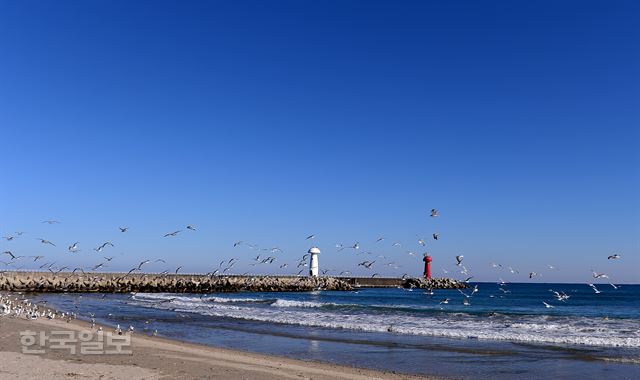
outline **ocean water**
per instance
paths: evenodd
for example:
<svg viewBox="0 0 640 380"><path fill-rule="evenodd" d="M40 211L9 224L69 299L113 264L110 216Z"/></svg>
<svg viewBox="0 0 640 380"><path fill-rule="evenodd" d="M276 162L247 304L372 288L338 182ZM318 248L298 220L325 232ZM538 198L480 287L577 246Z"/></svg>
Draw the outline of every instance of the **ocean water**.
<svg viewBox="0 0 640 380"><path fill-rule="evenodd" d="M95 313L98 324L132 326L140 333L149 333L156 328L161 336L210 345L385 370L468 379L527 379L531 378L640 379L640 285L620 285L598 284L599 295L588 284L511 284L477 283L477 291L435 290L432 295L423 290L385 289L364 289L348 292L267 293L195 294L142 293L128 294L45 294L36 296L61 310L76 311L81 319L89 319L89 313ZM567 294L566 301L557 300L552 291Z"/></svg>

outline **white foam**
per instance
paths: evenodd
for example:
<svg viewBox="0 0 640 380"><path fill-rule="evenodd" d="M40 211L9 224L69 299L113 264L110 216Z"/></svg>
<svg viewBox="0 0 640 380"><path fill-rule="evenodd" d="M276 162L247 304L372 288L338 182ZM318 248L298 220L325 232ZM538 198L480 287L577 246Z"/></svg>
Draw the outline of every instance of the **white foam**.
<svg viewBox="0 0 640 380"><path fill-rule="evenodd" d="M358 313L354 315L344 311L334 312L318 308L328 305L339 305L327 303L278 299L269 305L262 299L223 298L222 302L212 297L215 302L204 302L198 297L177 297L165 294L146 298L171 300L163 303L153 302L144 302L144 297L136 297L143 305L182 312L190 312L213 316L274 323L376 332L387 332L390 326L395 333L423 336L528 342L532 343L563 344L640 348L640 331L636 320L605 321L582 317L555 318L553 322L548 321L546 316L520 316L514 321L513 317L491 319L459 313L439 316L427 315L422 316L403 314ZM250 304L258 300L263 304ZM243 305L239 302L250 302Z"/></svg>

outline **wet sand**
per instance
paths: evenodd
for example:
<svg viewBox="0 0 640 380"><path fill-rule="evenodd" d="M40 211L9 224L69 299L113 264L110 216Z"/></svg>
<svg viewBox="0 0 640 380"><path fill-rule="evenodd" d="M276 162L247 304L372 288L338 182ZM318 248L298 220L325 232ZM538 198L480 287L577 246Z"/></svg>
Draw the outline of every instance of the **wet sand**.
<svg viewBox="0 0 640 380"><path fill-rule="evenodd" d="M20 331L50 332L64 330L77 332L90 330L90 324L76 320L69 322L57 319L53 320L42 318L35 320L28 320L23 317L15 317L1 316L0 321L0 379L31 379L35 378L58 379L219 379L358 379L425 379L422 377L362 369L336 365L305 361L192 344L136 333L131 338L130 354L107 354L93 355L81 354L78 350L74 355L68 350L46 348L43 354L22 354ZM105 328L105 333L112 332L112 328Z"/></svg>

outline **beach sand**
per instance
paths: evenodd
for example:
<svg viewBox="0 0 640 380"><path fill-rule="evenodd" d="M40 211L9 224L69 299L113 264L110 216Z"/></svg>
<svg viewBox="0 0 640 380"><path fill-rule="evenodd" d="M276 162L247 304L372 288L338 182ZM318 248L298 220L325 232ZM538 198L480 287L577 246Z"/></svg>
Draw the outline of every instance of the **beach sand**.
<svg viewBox="0 0 640 380"><path fill-rule="evenodd" d="M69 322L60 320L13 318L0 316L0 379L31 379L35 378L56 379L257 379L417 379L422 377L347 367L336 365L305 361L192 344L136 333L131 338L130 354L106 354L92 355L82 354L78 351L74 354L65 349L46 349L44 354L23 354L22 349L20 331L31 330L39 333L64 330L77 332L91 330L88 323L76 320ZM105 327L105 333L112 330Z"/></svg>

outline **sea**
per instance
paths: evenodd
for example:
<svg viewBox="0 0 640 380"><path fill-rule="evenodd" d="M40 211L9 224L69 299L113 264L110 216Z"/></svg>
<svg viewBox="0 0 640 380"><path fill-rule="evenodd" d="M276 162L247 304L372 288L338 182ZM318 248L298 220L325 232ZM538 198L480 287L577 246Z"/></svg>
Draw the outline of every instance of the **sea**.
<svg viewBox="0 0 640 380"><path fill-rule="evenodd" d="M143 293L117 294L69 293L36 295L36 301L46 300L50 307L77 313L79 319L89 320L93 313L98 324L105 326L134 326L137 334L149 334L156 329L159 336L207 345L323 362L406 373L470 379L640 379L640 285L596 284L595 290L587 284L472 283L465 291L387 288L361 289L346 292L320 291L297 293L231 293L197 294ZM560 301L554 292L566 297Z"/></svg>

